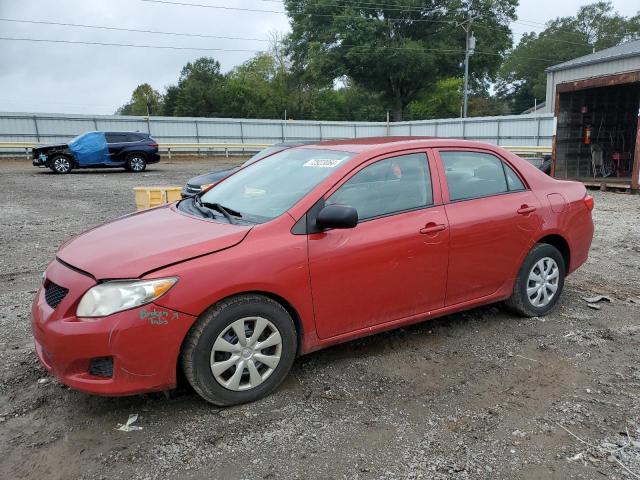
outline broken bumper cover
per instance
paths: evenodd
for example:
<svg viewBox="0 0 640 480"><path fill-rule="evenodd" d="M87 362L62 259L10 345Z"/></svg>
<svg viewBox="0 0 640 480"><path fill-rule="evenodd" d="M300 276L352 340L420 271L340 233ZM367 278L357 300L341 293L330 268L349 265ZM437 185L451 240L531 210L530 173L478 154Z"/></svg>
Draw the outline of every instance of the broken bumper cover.
<svg viewBox="0 0 640 480"><path fill-rule="evenodd" d="M32 327L37 355L44 367L63 383L75 389L89 393L110 396L127 395L175 388L177 361L182 340L196 318L152 304L97 319L79 319L74 315L77 304L86 290L96 283L93 279L67 268L55 260L46 271L47 281L66 287L70 291L54 310L47 304L43 286L38 290L32 306ZM110 361L113 369L96 369L94 365Z"/></svg>
<svg viewBox="0 0 640 480"><path fill-rule="evenodd" d="M44 155L40 155L39 157L35 158L32 159L32 165L35 166L42 167L46 167L47 165L47 157Z"/></svg>

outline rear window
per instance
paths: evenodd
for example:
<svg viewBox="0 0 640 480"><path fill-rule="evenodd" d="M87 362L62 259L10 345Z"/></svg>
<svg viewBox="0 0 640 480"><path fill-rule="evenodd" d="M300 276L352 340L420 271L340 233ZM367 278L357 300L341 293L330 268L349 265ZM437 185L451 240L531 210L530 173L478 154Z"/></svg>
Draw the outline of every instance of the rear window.
<svg viewBox="0 0 640 480"><path fill-rule="evenodd" d="M495 156L487 153L455 151L440 152L445 171L449 193L450 201L470 199L505 193L510 190L502 161ZM525 188L513 170L512 177L513 190Z"/></svg>

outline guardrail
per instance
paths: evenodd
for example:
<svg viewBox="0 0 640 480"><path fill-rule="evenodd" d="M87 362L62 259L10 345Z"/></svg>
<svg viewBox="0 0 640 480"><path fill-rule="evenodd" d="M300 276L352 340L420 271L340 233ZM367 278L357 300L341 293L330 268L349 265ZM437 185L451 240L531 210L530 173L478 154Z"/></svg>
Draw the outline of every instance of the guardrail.
<svg viewBox="0 0 640 480"><path fill-rule="evenodd" d="M200 152L220 150L225 152L227 158L230 150L241 150L256 151L271 146L272 144L223 143L159 143L159 149L167 152L169 160L171 159L172 151L183 149ZM503 146L501 147L518 155L550 155L552 152L552 147L544 146ZM24 149L26 158L30 159L30 154L29 150L38 146L38 144L29 142L0 142L0 151L8 149Z"/></svg>
<svg viewBox="0 0 640 480"><path fill-rule="evenodd" d="M179 149L195 150L199 153L203 150L207 151L220 150L224 150L226 158L229 154L229 150L241 150L258 151L273 145L271 144L257 144L235 143L159 143L159 150L166 150L168 154L168 158L171 159L172 149L176 150Z"/></svg>

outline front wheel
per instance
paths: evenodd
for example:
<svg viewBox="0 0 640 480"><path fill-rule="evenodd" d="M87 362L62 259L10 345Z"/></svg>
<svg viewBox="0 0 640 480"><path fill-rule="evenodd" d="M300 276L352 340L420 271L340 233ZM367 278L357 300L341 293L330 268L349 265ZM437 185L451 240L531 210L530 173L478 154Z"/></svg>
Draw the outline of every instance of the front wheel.
<svg viewBox="0 0 640 480"><path fill-rule="evenodd" d="M280 304L269 298L258 295L241 295L221 302L201 316L187 336L182 353L182 364L186 378L197 393L205 400L219 406L226 406L250 402L266 396L280 385L288 373L296 356L297 346L296 330L290 315Z"/></svg>
<svg viewBox="0 0 640 480"><path fill-rule="evenodd" d="M143 172L146 168L147 164L146 159L143 155L139 154L134 154L128 157L126 165L126 169L135 173Z"/></svg>
<svg viewBox="0 0 640 480"><path fill-rule="evenodd" d="M529 317L545 315L553 309L562 293L566 269L563 257L557 248L548 244L536 244L525 259L516 279L512 296L506 301L506 305L517 313Z"/></svg>
<svg viewBox="0 0 640 480"><path fill-rule="evenodd" d="M71 159L65 155L56 155L50 159L49 168L55 173L61 174L65 174L70 173L73 167Z"/></svg>

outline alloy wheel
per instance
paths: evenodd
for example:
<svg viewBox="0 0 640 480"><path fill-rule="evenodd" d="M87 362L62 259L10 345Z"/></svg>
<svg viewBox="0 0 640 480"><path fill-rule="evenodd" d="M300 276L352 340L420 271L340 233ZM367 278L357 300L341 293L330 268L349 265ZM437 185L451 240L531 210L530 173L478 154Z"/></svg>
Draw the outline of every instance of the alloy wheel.
<svg viewBox="0 0 640 480"><path fill-rule="evenodd" d="M70 164L69 160L65 157L59 157L54 160L54 164L53 165L56 172L61 173L67 173L70 169Z"/></svg>
<svg viewBox="0 0 640 480"><path fill-rule="evenodd" d="M134 157L130 159L130 169L136 172L140 172L144 170L145 162L141 157Z"/></svg>
<svg viewBox="0 0 640 480"><path fill-rule="evenodd" d="M226 326L218 336L211 350L210 359L211 372L218 383L229 390L240 391L252 389L263 383L273 372L279 364L282 351L282 339L280 333L273 323L262 317L244 317Z"/></svg>
<svg viewBox="0 0 640 480"><path fill-rule="evenodd" d="M544 257L534 264L529 274L527 284L527 296L531 304L536 307L544 307L549 304L554 297L558 288L560 276L559 268L555 260L549 257Z"/></svg>

